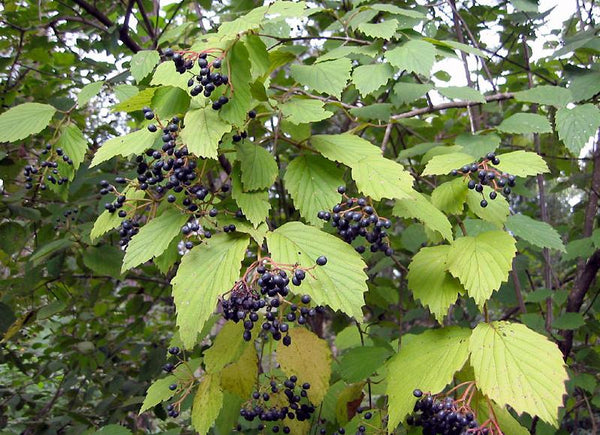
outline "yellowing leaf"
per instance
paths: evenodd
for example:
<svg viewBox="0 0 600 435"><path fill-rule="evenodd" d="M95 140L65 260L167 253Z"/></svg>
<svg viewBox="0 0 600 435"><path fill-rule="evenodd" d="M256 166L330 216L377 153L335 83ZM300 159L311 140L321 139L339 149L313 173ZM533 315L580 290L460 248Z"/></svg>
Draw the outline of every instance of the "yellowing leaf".
<svg viewBox="0 0 600 435"><path fill-rule="evenodd" d="M464 289L458 280L450 275L447 270L448 255L452 248L446 244L432 247L424 247L414 256L409 266L409 271L407 275L408 285L416 299L420 299L423 304L428 306L431 312L441 324L446 315L450 306L455 303L459 295L463 293Z"/></svg>
<svg viewBox="0 0 600 435"><path fill-rule="evenodd" d="M296 375L299 383L309 382L311 386L308 392L308 397L312 403L316 406L320 405L329 387L329 381L331 373L331 364L332 356L331 351L327 343L309 330L302 328L292 328L289 333L292 340L290 346L279 345L277 349L277 353L276 357L283 371L289 376Z"/></svg>
<svg viewBox="0 0 600 435"><path fill-rule="evenodd" d="M228 364L238 359L244 349L246 343L243 338L243 323L227 322L217 334L211 347L204 352L204 362L205 368L208 373L215 373L220 371Z"/></svg>
<svg viewBox="0 0 600 435"><path fill-rule="evenodd" d="M407 334L402 337L402 346L398 354L392 357L387 364L389 378L386 392L389 398L389 429L393 430L412 410L417 399L412 394L413 390L418 388L435 394L442 391L453 379L454 374L462 368L467 360L470 330L456 327L450 327L441 329L430 330L418 335Z"/></svg>
<svg viewBox="0 0 600 435"><path fill-rule="evenodd" d="M361 308L364 304L363 293L367 290L366 281L367 277L363 270L367 267L361 257L350 245L333 236L314 227L297 222L288 222L267 235L267 242L272 259L278 263L295 264L310 268L316 265L316 259L320 256L325 256L328 261L324 266L317 266L306 274L306 278L300 287L291 287L292 292L309 294L317 304L328 305L333 309L341 311L360 320L362 316Z"/></svg>
<svg viewBox="0 0 600 435"><path fill-rule="evenodd" d="M506 280L512 267L512 260L516 253L516 241L507 233L503 231L489 231L479 234L475 237L462 237L455 240L448 255L448 270L454 277L458 278L469 294L481 308L494 291L498 290L502 282Z"/></svg>
<svg viewBox="0 0 600 435"><path fill-rule="evenodd" d="M225 367L221 372L221 385L223 389L236 394L242 399L247 400L255 388L256 382L256 373L258 361L258 356L253 344L246 344L240 357L237 361Z"/></svg>
<svg viewBox="0 0 600 435"><path fill-rule="evenodd" d="M177 323L182 341L186 348L191 348L195 345L198 334L216 306L218 296L229 291L238 278L242 260L244 259L248 242L248 237L235 237L222 233L211 238L196 246L183 257L176 276L172 280L174 298L177 311Z"/></svg>
<svg viewBox="0 0 600 435"><path fill-rule="evenodd" d="M220 384L219 374L206 375L200 384L194 397L191 414L192 427L201 435L205 435L213 425L218 416L223 404L223 393Z"/></svg>
<svg viewBox="0 0 600 435"><path fill-rule="evenodd" d="M502 405L508 404L519 414L526 412L533 416L537 416L542 420L558 427L558 409L563 403L563 396L566 392L564 383L568 379L561 353L556 345L543 336L531 330L524 325L505 322L494 322L490 324L480 323L474 330L471 337L469 347L471 355L470 361L475 373L475 378L478 388L491 399Z"/></svg>

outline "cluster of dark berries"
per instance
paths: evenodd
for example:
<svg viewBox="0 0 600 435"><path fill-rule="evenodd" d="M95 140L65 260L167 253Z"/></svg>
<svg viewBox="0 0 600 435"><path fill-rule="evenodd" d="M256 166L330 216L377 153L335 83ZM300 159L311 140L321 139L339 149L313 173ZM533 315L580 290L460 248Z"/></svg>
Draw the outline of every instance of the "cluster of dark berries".
<svg viewBox="0 0 600 435"><path fill-rule="evenodd" d="M292 420L304 421L310 419L315 410L314 406L310 401L308 394L311 387L309 383L302 383L301 385L296 376L292 375L282 383L278 383L275 379L271 380L267 391L262 392L256 391L252 394L252 398L240 411L240 415L247 421L253 421L257 419L261 421L258 430L265 430L265 423L276 422L283 422L287 419ZM276 395L283 394L289 403L285 406L269 406L269 402ZM285 425L280 428L278 425L273 425L270 430L275 433L280 431L286 434L290 433L291 429ZM241 426L238 426L238 430L241 430Z"/></svg>
<svg viewBox="0 0 600 435"><path fill-rule="evenodd" d="M408 417L407 422L409 425L422 427L423 435L486 435L490 434L490 430L486 427L480 427L475 418L474 414L464 406L460 406L450 397L442 399L435 399L430 395L424 395L422 391L417 389L413 393L415 397L419 398L414 407L415 414Z"/></svg>
<svg viewBox="0 0 600 435"><path fill-rule="evenodd" d="M32 189L35 182L40 183L40 189L43 190L47 189L46 181L58 185L66 184L68 182L68 178L60 175L58 167L59 167L57 160L62 159L63 162L68 165L73 165L72 159L64 152L62 148L58 147L52 151L52 145L47 144L40 154L49 156L48 158L40 163L40 168L29 164L24 167L25 182L25 189Z"/></svg>
<svg viewBox="0 0 600 435"><path fill-rule="evenodd" d="M120 236L119 245L126 248L128 244L132 237L138 233L140 224L136 221L129 219L124 219L121 223L120 227L118 228L119 236Z"/></svg>
<svg viewBox="0 0 600 435"><path fill-rule="evenodd" d="M200 68L198 75L193 74L188 81L188 85L191 89L190 94L193 98L201 93L206 97L210 97L217 87L228 84L229 81L228 76L215 71L221 69L222 60L219 58L209 61L207 52L198 53L192 52L174 52L170 48L165 51L165 56L172 59L175 65L176 71L182 74L191 70L196 62ZM218 111L221 107L229 102L229 98L222 94L217 100L213 102L212 108Z"/></svg>
<svg viewBox="0 0 600 435"><path fill-rule="evenodd" d="M166 408L167 410L167 415L170 417L175 418L179 416L179 412L177 408L174 404L168 404ZM172 373L176 366L173 362L168 362L163 366L163 370L167 373ZM175 346L168 349L168 353L176 358L180 353L180 347ZM169 386L169 390L174 391L178 389L178 383L174 383Z"/></svg>
<svg viewBox="0 0 600 435"><path fill-rule="evenodd" d="M334 206L332 212L326 211L319 211L317 215L320 219L331 222L332 227L336 228L337 232L347 243L351 243L359 236L363 237L370 245L370 251L375 252L379 251L384 252L386 256L391 256L394 252L387 241L387 232L384 230L390 228L391 224L390 220L378 216L373 206L369 204L368 199L363 197L355 198L345 196L346 188L340 185L338 192L343 195L345 200L339 203ZM358 253L365 253L365 245L360 245L355 248Z"/></svg>
<svg viewBox="0 0 600 435"><path fill-rule="evenodd" d="M456 176L460 175L469 178L468 184L468 188L483 194L484 186L489 186L492 190L489 194L489 199L493 200L496 199L499 190L505 195L511 194L511 187L515 186L516 176L501 172L488 165L490 164L497 165L501 162L494 153L488 153L484 159L480 162L475 162L469 165L465 165L460 169L451 170L451 175ZM483 208L487 207L488 203L486 199L482 198L480 204ZM472 179L471 174L476 175L478 179Z"/></svg>
<svg viewBox="0 0 600 435"><path fill-rule="evenodd" d="M62 217L57 217L56 219L56 223L54 227L54 231L59 229L61 225L65 224L66 226L70 221L74 221L76 220L76 216L79 210L75 208L73 209L69 209L63 212L63 213Z"/></svg>
<svg viewBox="0 0 600 435"><path fill-rule="evenodd" d="M259 314L264 308L264 317L260 326L260 333L263 338L270 337L277 341L281 340L286 347L292 343L289 333L289 322L296 322L300 325L307 324L307 319L323 311L323 307L311 308L307 306L311 301L310 295L304 295L300 297L301 306L286 299L290 293L289 282L296 286L300 286L306 277L306 270L295 267L289 267L287 271L283 268L270 263L264 264L256 263L248 268L251 277L245 276L235 284L231 291L228 299L222 299L221 303L224 319L236 322L242 321L244 326L243 338L247 341L251 341L253 328L258 324L261 318ZM317 265L324 265L327 261L326 257L322 256L317 259ZM290 281L289 271L292 275Z"/></svg>

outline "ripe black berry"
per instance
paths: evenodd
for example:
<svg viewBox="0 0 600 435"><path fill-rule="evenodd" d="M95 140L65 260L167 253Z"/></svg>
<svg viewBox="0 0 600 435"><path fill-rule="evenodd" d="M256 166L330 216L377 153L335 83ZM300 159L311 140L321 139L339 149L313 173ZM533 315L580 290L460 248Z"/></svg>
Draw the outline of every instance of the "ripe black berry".
<svg viewBox="0 0 600 435"><path fill-rule="evenodd" d="M322 266L326 264L327 262L327 258L325 256L321 256L316 259L316 264L320 266Z"/></svg>

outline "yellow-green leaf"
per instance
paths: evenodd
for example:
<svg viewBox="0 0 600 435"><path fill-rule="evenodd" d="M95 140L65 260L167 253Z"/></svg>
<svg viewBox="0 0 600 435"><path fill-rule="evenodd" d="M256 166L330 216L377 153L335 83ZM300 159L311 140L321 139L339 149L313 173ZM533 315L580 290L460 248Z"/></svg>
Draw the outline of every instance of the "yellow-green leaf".
<svg viewBox="0 0 600 435"><path fill-rule="evenodd" d="M231 131L231 125L225 122L220 119L217 111L208 106L208 107L188 111L184 119L185 128L182 129L180 135L182 140L187 146L190 152L200 157L216 159L219 142L225 133Z"/></svg>
<svg viewBox="0 0 600 435"><path fill-rule="evenodd" d="M423 195L415 191L409 198L401 199L397 200L393 209L393 215L401 217L418 219L431 229L440 233L446 240L450 241L453 239L452 232L452 227L447 217Z"/></svg>
<svg viewBox="0 0 600 435"><path fill-rule="evenodd" d="M201 435L205 435L213 425L218 416L223 404L223 392L221 388L219 374L206 374L200 384L194 397L191 414L192 427Z"/></svg>
<svg viewBox="0 0 600 435"><path fill-rule="evenodd" d="M55 114L56 110L53 106L47 104L33 103L25 103L11 108L0 115L0 142L13 142L27 137L40 132L46 128Z"/></svg>
<svg viewBox="0 0 600 435"><path fill-rule="evenodd" d="M383 198L411 198L414 192L412 188L413 180L412 176L398 163L380 156L366 157L352 164L352 177L356 182L358 189L364 194L369 196L375 200L379 200Z"/></svg>

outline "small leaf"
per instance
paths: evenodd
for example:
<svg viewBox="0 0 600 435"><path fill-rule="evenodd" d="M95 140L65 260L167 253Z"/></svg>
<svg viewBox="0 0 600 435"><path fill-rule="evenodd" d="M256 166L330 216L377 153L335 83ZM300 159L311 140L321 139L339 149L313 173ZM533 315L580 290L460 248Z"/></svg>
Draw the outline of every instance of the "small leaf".
<svg viewBox="0 0 600 435"><path fill-rule="evenodd" d="M232 126L222 121L219 117L218 112L209 107L199 109L191 110L186 113L184 120L185 128L182 129L180 135L183 141L188 147L189 151L199 157L203 157L217 159L217 151L219 143L224 134L231 131Z"/></svg>
<svg viewBox="0 0 600 435"><path fill-rule="evenodd" d="M190 77L188 74L179 74L174 67L173 62L162 62L157 67L153 75L150 85L153 86L161 85L178 87L186 91L188 90L187 84ZM194 66L189 72L198 75L199 73L199 67L196 62Z"/></svg>
<svg viewBox="0 0 600 435"><path fill-rule="evenodd" d="M567 312L562 314L554 320L552 324L552 328L556 329L565 330L575 330L580 328L586 324L585 319L581 313Z"/></svg>
<svg viewBox="0 0 600 435"><path fill-rule="evenodd" d="M379 346L359 346L351 349L345 352L340 359L339 363L340 367L340 373L343 379L349 382L356 382L361 381L369 377L380 368L386 359L390 356L391 352L387 347Z"/></svg>
<svg viewBox="0 0 600 435"><path fill-rule="evenodd" d="M454 169L459 169L463 166L468 164L473 163L474 159L471 155L462 153L453 153L449 154L436 155L429 160L422 174L423 176L430 175L444 175L449 173Z"/></svg>
<svg viewBox="0 0 600 435"><path fill-rule="evenodd" d="M160 56L157 50L141 50L134 54L131 60L130 65L130 70L137 83L143 80L147 75L151 73L160 60Z"/></svg>
<svg viewBox="0 0 600 435"><path fill-rule="evenodd" d="M362 318L361 308L364 304L363 292L367 291L366 281L367 277L363 270L367 267L361 257L350 245L337 238L314 227L297 222L288 222L267 235L267 242L271 256L276 263L291 264L298 264L305 268L313 268L316 264L316 259L321 256L325 256L328 261L324 266L317 266L306 274L306 278L298 289L292 286L291 291L309 294L317 304L328 305L334 310L339 310L358 319Z"/></svg>
<svg viewBox="0 0 600 435"><path fill-rule="evenodd" d="M570 103L573 99L570 90L557 86L549 86L545 85L543 86L539 86L523 91L514 93L514 98L518 101L541 104L544 105L549 105L557 107L563 107Z"/></svg>
<svg viewBox="0 0 600 435"><path fill-rule="evenodd" d="M435 47L431 44L425 41L419 40L411 40L385 53L385 57L391 65L407 72L414 72L428 77L435 61Z"/></svg>
<svg viewBox="0 0 600 435"><path fill-rule="evenodd" d="M302 328L293 328L288 332L292 340L290 346L279 345L276 354L277 361L286 375L290 376L294 375L298 377L299 382L308 382L311 386L308 392L309 398L312 404L316 406L320 405L329 387L329 381L331 374L331 364L332 356L331 351L327 343L309 330Z"/></svg>
<svg viewBox="0 0 600 435"><path fill-rule="evenodd" d="M219 374L206 374L200 384L194 397L191 414L191 420L193 428L201 435L205 435L213 425L218 416L223 404L223 392L220 385L220 378Z"/></svg>
<svg viewBox="0 0 600 435"><path fill-rule="evenodd" d="M324 109L324 103L318 100L294 97L285 103L279 105L279 108L286 120L295 125L306 123L312 123L327 119L334 115L333 113Z"/></svg>
<svg viewBox="0 0 600 435"><path fill-rule="evenodd" d="M448 273L448 256L452 247L445 245L438 246L421 248L418 253L414 256L409 266L409 271L407 275L408 285L416 299L420 299L423 305L427 305L434 316L441 323L448 312L448 308L455 303L459 295L465 291L459 281Z"/></svg>
<svg viewBox="0 0 600 435"><path fill-rule="evenodd" d="M263 148L250 142L242 142L237 147L236 159L240 162L241 170L241 180L245 190L251 190L266 189L272 186L278 174L278 169L277 164L272 154Z"/></svg>
<svg viewBox="0 0 600 435"><path fill-rule="evenodd" d="M586 70L585 72L576 74L571 80L570 83L569 90L573 97L573 101L577 102L589 99L600 92L600 71Z"/></svg>
<svg viewBox="0 0 600 435"><path fill-rule="evenodd" d="M452 227L446 216L437 208L423 195L415 191L410 198L397 200L394 206L393 215L406 218L415 218L419 220L432 230L437 231L448 241L452 241Z"/></svg>
<svg viewBox="0 0 600 435"><path fill-rule="evenodd" d="M249 240L247 236L241 237L233 237L225 233L221 233L196 246L183 257L176 276L172 279L173 295L177 311L177 323L182 341L185 347L190 349L195 345L197 336L206 321L213 312L216 305L218 296L223 294L230 290L239 276L242 260L244 259ZM201 282L203 287L198 287Z"/></svg>
<svg viewBox="0 0 600 435"><path fill-rule="evenodd" d="M254 226L256 228L265 221L268 215L271 205L269 201L269 195L268 190L247 192L243 189L240 177L240 171L238 165L235 165L231 174L232 197L247 218Z"/></svg>
<svg viewBox="0 0 600 435"><path fill-rule="evenodd" d="M173 396L173 391L169 389L169 386L177 381L176 377L170 374L169 376L155 380L148 389L143 403L139 413L140 414Z"/></svg>
<svg viewBox="0 0 600 435"><path fill-rule="evenodd" d="M318 155L298 156L290 162L286 170L284 177L285 186L293 200L295 206L306 221L316 226L321 226L323 221L317 217L317 213L322 210L331 210L336 203L340 201L340 195L336 192L337 187L344 184L343 175L343 170L331 162Z"/></svg>
<svg viewBox="0 0 600 435"><path fill-rule="evenodd" d="M313 147L325 157L330 160L338 162L350 167L363 158L382 155L381 150L366 140L358 136L346 133L335 135L316 135L311 137L310 141Z"/></svg>
<svg viewBox="0 0 600 435"><path fill-rule="evenodd" d="M392 38L395 34L398 26L398 21L394 19L390 19L382 22L376 23L368 23L364 22L359 24L357 28L358 30L367 36L374 38L380 38L388 40Z"/></svg>
<svg viewBox="0 0 600 435"><path fill-rule="evenodd" d="M448 87L441 87L436 90L442 95L450 99L458 100L481 103L485 103L486 101L483 95L477 90L467 86L460 87L456 86L452 86Z"/></svg>
<svg viewBox="0 0 600 435"><path fill-rule="evenodd" d="M504 172L521 177L529 176L549 172L548 167L543 158L536 153L521 150L503 154L497 156L500 161L499 165L494 165L499 171Z"/></svg>
<svg viewBox="0 0 600 435"><path fill-rule="evenodd" d="M398 163L380 156L374 157L367 157L360 160L352 165L352 177L356 182L358 189L375 200L379 200L383 198L409 198L413 193L412 185L414 180L411 175Z"/></svg>
<svg viewBox="0 0 600 435"><path fill-rule="evenodd" d="M102 80L98 82L93 82L86 85L80 91L77 96L78 105L81 107L88 103L91 99L98 94L104 83Z"/></svg>
<svg viewBox="0 0 600 435"><path fill-rule="evenodd" d="M97 151L89 167L93 167L117 155L126 156L133 154L142 154L146 149L151 148L160 134L158 131L153 133L146 128L144 128L122 136L120 136L110 139L103 143L101 147Z"/></svg>
<svg viewBox="0 0 600 435"><path fill-rule="evenodd" d="M358 118L368 120L377 120L385 122L388 122L391 115L394 106L390 103L375 103L359 107L354 107L349 110L350 114Z"/></svg>
<svg viewBox="0 0 600 435"><path fill-rule="evenodd" d="M462 213L469 189L468 190L467 183L461 178L458 178L441 184L433 190L431 199L434 206L448 214L458 214Z"/></svg>
<svg viewBox="0 0 600 435"><path fill-rule="evenodd" d="M516 253L516 241L507 233L503 231L489 231L473 237L469 236L456 239L451 246L451 250L448 256L448 270L454 277L458 278L469 294L481 308L494 291L498 290L502 282L508 278L508 274L512 267L512 260Z"/></svg>
<svg viewBox="0 0 600 435"><path fill-rule="evenodd" d="M543 336L531 330L524 325L505 322L493 322L492 324L480 323L473 332L470 340L469 349L471 354L470 361L475 373L475 378L478 388L491 399L501 405L509 405L519 414L525 412L557 427L558 410L563 404L563 395L566 394L564 382L568 379L561 353L556 345Z"/></svg>
<svg viewBox="0 0 600 435"><path fill-rule="evenodd" d="M73 168L77 170L84 159L88 147L88 143L80 129L74 124L67 124L61 128L61 134L57 142L57 147L62 148L65 154L68 155L73 162Z"/></svg>
<svg viewBox="0 0 600 435"><path fill-rule="evenodd" d="M477 160L491 152L493 152L500 146L501 138L494 134L478 134L474 135L464 133L457 136L455 140L455 144L462 147L462 151L472 156Z"/></svg>
<svg viewBox="0 0 600 435"><path fill-rule="evenodd" d="M393 69L388 63L377 63L373 64L359 66L354 69L352 75L352 81L363 97L368 95L377 90L382 86L386 84L393 75Z"/></svg>
<svg viewBox="0 0 600 435"><path fill-rule="evenodd" d="M248 54L251 64L251 69L252 77L257 78L269 72L270 64L269 53L265 44L259 36L252 34L246 34L244 40L244 44L248 52Z"/></svg>
<svg viewBox="0 0 600 435"><path fill-rule="evenodd" d="M584 147L596 133L600 125L600 109L592 104L585 104L572 108L574 109L560 108L556 114L556 126L560 139L564 142L566 146L575 156L579 156L579 154Z"/></svg>
<svg viewBox="0 0 600 435"><path fill-rule="evenodd" d="M352 67L350 59L346 58L341 58L336 60L321 62L317 64L309 65L301 65L295 64L291 66L291 73L293 78L301 84L307 86L316 92L329 94L341 99L341 94L350 78L350 71Z"/></svg>
<svg viewBox="0 0 600 435"><path fill-rule="evenodd" d="M140 228L139 232L130 239L123 262L122 272L137 266L163 253L167 248L174 237L180 234L182 225L188 220L188 215L182 213L176 209L167 209Z"/></svg>
<svg viewBox="0 0 600 435"><path fill-rule="evenodd" d="M409 83L403 82L397 82L394 86L392 95L391 96L391 100L395 106L402 106L403 104L410 103L420 98L425 96L426 93L434 89L434 85L428 84Z"/></svg>
<svg viewBox="0 0 600 435"><path fill-rule="evenodd" d="M47 104L33 103L26 103L13 107L0 115L0 142L14 142L40 132L48 126L56 111L54 107Z"/></svg>
<svg viewBox="0 0 600 435"><path fill-rule="evenodd" d="M529 113L517 113L502 121L502 123L496 128L500 131L506 133L522 134L533 133L551 133L552 131L551 125L546 117L537 114Z"/></svg>
<svg viewBox="0 0 600 435"><path fill-rule="evenodd" d="M117 213L111 213L106 209L96 220L90 234L90 238L93 243L100 237L107 232L121 224L123 218L119 217ZM128 189L122 193L126 196L127 201L123 205L123 210L129 213L137 207L137 201L144 198L145 192L141 190Z"/></svg>
<svg viewBox="0 0 600 435"><path fill-rule="evenodd" d="M565 247L557 231L551 226L545 222L535 220L528 216L520 214L516 214L509 217L506 223L506 227L514 234L532 244L541 248L548 248L566 252Z"/></svg>
<svg viewBox="0 0 600 435"><path fill-rule="evenodd" d="M390 417L389 428L394 429L411 412L417 399L412 394L413 390L417 388L435 394L441 392L453 379L455 373L462 369L468 357L468 351L470 330L456 327L438 329L431 329L419 335L406 334L402 338L402 346L398 354L392 357L387 364L388 372L393 374L388 381L387 392L389 399L389 413Z"/></svg>
<svg viewBox="0 0 600 435"><path fill-rule="evenodd" d="M118 104L112 107L111 111L114 112L122 111L127 112L132 112L140 110L147 106L151 106L153 97L156 92L163 87L150 87L138 92L136 90L132 95L125 99L124 99Z"/></svg>

